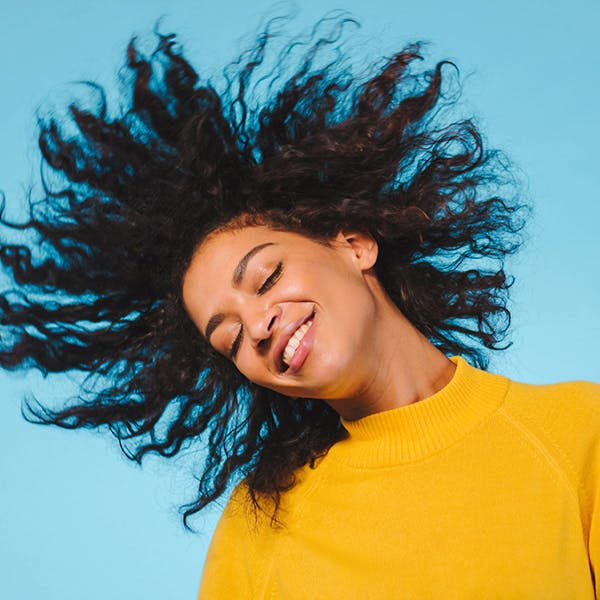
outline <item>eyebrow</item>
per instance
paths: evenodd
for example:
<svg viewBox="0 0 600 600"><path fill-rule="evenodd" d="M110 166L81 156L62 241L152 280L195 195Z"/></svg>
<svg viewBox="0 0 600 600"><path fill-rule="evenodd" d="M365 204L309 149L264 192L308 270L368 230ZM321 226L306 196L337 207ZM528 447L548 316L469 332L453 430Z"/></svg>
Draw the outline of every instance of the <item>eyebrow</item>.
<svg viewBox="0 0 600 600"><path fill-rule="evenodd" d="M249 261L259 252L263 249L274 244L273 242L265 242L254 247L242 257L234 270L232 278L232 283L234 287L238 287L242 281L247 269ZM218 313L210 317L205 330L205 337L210 343L210 338L215 329L222 323L225 317L224 313Z"/></svg>

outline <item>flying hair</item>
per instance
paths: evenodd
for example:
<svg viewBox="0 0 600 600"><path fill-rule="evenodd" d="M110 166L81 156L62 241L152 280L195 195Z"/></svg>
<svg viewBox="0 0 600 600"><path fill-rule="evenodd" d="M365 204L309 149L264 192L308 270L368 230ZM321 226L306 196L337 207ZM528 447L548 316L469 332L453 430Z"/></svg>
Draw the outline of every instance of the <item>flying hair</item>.
<svg viewBox="0 0 600 600"><path fill-rule="evenodd" d="M504 349L511 318L507 302L512 279L505 273L504 260L520 247L524 206L513 192L503 155L487 148L473 119L452 118L456 97L444 92L449 73L456 77L457 69L447 60L425 69L421 44L407 45L359 78L344 59L343 33L357 21L337 12L320 20L309 36L290 40L279 54L293 70L266 68L274 41L281 38L285 19L270 19L249 49L225 69L225 89L220 92L185 59L174 35L157 33L157 48L147 57L132 38L126 50L127 82L116 113L110 109L106 91L93 83L98 103L71 103L64 121L52 115L39 120L39 143L43 166L42 198L28 198L29 216L25 222L10 221L3 210L0 225L28 238L17 243L1 242L0 260L15 286L0 296L0 364L6 369L37 369L44 374L77 371L87 375L78 397L53 410L37 400L26 400L23 410L27 420L68 428L109 428L128 457L139 462L149 453L170 457L200 440L205 450L198 468L198 497L183 508L184 521L222 496L231 484L245 478L254 506L268 513L276 526L281 494L294 486L296 469L314 462L347 435L336 412L320 399L286 397L247 381L231 362L211 348L192 323L182 304L182 280L195 249L211 232L254 224L300 233L326 243L343 229L369 232L380 246L375 271L386 291L409 321L446 355L460 354L481 368L487 368L489 351Z"/></svg>

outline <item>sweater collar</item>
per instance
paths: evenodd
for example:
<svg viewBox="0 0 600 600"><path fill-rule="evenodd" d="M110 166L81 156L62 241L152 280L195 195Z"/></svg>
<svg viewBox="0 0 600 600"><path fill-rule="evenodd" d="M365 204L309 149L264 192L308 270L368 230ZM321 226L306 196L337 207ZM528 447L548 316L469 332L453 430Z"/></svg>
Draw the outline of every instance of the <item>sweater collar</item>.
<svg viewBox="0 0 600 600"><path fill-rule="evenodd" d="M466 435L493 413L501 404L507 391L509 380L504 377L475 368L458 355L449 358L457 367L449 383L433 395L409 405L377 413L352 421L341 418L341 423L350 435L330 448L331 458L359 467L391 466L395 464L417 461L440 451Z"/></svg>

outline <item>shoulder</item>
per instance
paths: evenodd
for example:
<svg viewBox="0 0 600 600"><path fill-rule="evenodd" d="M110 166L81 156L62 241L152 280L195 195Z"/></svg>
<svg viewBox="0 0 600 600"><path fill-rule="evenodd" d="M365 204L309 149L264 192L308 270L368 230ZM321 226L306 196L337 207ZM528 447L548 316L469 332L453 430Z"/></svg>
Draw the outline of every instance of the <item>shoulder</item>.
<svg viewBox="0 0 600 600"><path fill-rule="evenodd" d="M241 599L260 597L260 585L264 578L267 567L266 561L268 554L264 546L269 532L269 519L259 511L255 511L246 480L242 480L234 489L220 517L210 543L203 570L199 596L199 600L232 597Z"/></svg>
<svg viewBox="0 0 600 600"><path fill-rule="evenodd" d="M290 533L290 528L299 527L295 515L302 507L307 494L316 487L316 471L307 464L297 471L294 487L282 494L276 523L272 524L273 503L269 498L258 497L262 509L255 506L251 496L248 480L244 479L236 485L218 522L209 547L203 571L199 599L247 600L264 597L273 558L282 546Z"/></svg>
<svg viewBox="0 0 600 600"><path fill-rule="evenodd" d="M534 429L544 431L560 446L566 448L570 446L597 444L600 434L600 384L587 381L571 381L542 385L530 384L509 380L508 390L503 407L505 413L531 425Z"/></svg>
<svg viewBox="0 0 600 600"><path fill-rule="evenodd" d="M600 385L589 381L571 381L542 385L527 384L509 380L508 392L501 410L502 415L532 440L547 459L565 474L579 500L580 505L589 507L600 491Z"/></svg>
<svg viewBox="0 0 600 600"><path fill-rule="evenodd" d="M265 510L261 510L254 505L247 480L245 479L236 485L219 519L212 541L212 546L225 545L232 541L239 550L243 551L245 546L252 544L253 548L272 530L269 510L270 506L267 501L260 499L261 505Z"/></svg>
<svg viewBox="0 0 600 600"><path fill-rule="evenodd" d="M587 381L570 381L543 385L523 383L510 380L505 406L507 411L534 417L549 427L562 427L568 425L564 421L565 416L569 418L571 425L579 423L583 426L587 423L592 426L600 424L600 384Z"/></svg>

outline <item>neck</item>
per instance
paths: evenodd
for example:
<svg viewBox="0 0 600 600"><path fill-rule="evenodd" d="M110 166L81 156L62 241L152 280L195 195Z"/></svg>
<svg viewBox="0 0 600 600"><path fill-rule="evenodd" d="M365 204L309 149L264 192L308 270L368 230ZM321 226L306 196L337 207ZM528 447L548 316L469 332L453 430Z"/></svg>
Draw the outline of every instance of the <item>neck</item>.
<svg viewBox="0 0 600 600"><path fill-rule="evenodd" d="M372 333L370 342L364 346L370 349L366 354L358 388L348 398L327 401L345 420L352 421L373 414L412 404L433 395L447 385L453 377L456 366L404 317L397 307L382 290L376 290L378 316L375 329Z"/></svg>

